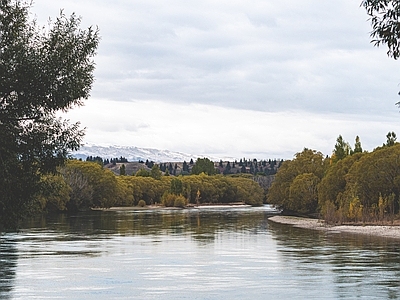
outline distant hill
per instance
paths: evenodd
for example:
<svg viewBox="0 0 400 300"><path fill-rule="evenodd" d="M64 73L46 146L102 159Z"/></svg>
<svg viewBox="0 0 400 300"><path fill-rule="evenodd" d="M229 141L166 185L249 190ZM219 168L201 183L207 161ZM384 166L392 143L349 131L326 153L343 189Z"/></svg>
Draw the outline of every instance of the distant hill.
<svg viewBox="0 0 400 300"><path fill-rule="evenodd" d="M185 161L189 162L191 158L195 161L198 157L202 158L205 156L194 155L178 152L174 152L167 150L161 150L146 148L131 147L121 146L106 146L88 145L84 145L79 150L72 153L73 157L84 160L89 156L98 156L104 159L108 158L109 159L114 158L123 157L127 158L129 162L141 161L145 161L147 160L157 162L181 162ZM206 157L215 161L219 159L210 157Z"/></svg>

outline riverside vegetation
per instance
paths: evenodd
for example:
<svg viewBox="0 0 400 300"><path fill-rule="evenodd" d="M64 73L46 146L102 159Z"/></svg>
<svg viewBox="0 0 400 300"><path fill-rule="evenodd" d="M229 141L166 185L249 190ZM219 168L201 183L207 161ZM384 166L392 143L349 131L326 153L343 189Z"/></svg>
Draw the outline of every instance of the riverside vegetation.
<svg viewBox="0 0 400 300"><path fill-rule="evenodd" d="M85 132L79 128L79 123L71 124L56 115L60 112L65 112L74 107L83 105L83 101L89 98L94 78L94 58L100 39L98 30L92 27L82 30L80 26L81 18L73 14L68 18L62 11L54 22L50 21L47 28L40 28L34 20L30 20L31 1L1 0L0 5L0 218L0 230L17 228L22 218L32 212L32 208L70 210L97 205L107 207L116 203L129 204L142 200L146 203L160 201L160 191L167 192L170 178L150 179L117 178L111 173L91 164L77 166L79 162L68 162L66 166L56 171L66 161L69 151L79 149ZM396 154L391 153L399 146L391 145L392 149L379 149L370 154L358 153L343 159L343 163L331 162L316 151L306 150L298 154L295 159L285 164L268 196L269 202L302 212L313 213L319 210L327 217L335 220L382 219L388 215L393 217L398 211L398 164ZM230 197L230 201L242 201L260 204L260 188L253 181L243 178L206 177L201 174L182 179L182 195L190 202L198 201L223 202ZM388 55L396 59L400 56L398 39L399 35L398 16L399 4L395 1L363 0L362 4L371 18L372 30L371 37L375 45L385 44L389 48ZM188 184L192 180L201 182L203 191L193 183ZM369 157L377 160L378 165L367 163ZM377 182L384 183L372 191L368 184L375 186ZM389 162L380 156L389 155L393 162ZM139 189L130 188L142 180ZM328 173L338 171L338 179ZM299 170L291 171L293 165L300 166ZM140 192L142 185L151 187ZM158 180L155 185L146 181ZM384 170L382 166L388 163L388 169ZM306 160L311 156L311 163ZM244 181L247 188L243 189Z"/></svg>
<svg viewBox="0 0 400 300"><path fill-rule="evenodd" d="M161 171L156 163L149 172L143 169L139 170L135 176L118 176L97 162L87 162L76 160L68 160L64 166L58 169L58 173L42 176L42 188L35 201L36 210L43 211L73 211L82 210L94 207L107 208L114 206L141 206L158 204L168 207L172 206L183 207L189 204L195 205L204 204L226 204L235 202L252 205L262 205L265 198L265 193L258 183L244 174L240 174L228 176L208 174L203 170L199 173L185 176L171 176ZM198 159L196 165L210 166L214 167L214 163L206 159Z"/></svg>
<svg viewBox="0 0 400 300"><path fill-rule="evenodd" d="M354 149L339 136L331 157L324 157L322 153L314 150L306 149L296 155L294 159L284 162L278 171L275 179L268 193L267 202L281 207L288 212L305 215L321 216L328 223L343 223L347 222L358 223L373 223L394 222L399 214L400 186L400 144L396 142L396 136L395 132L388 132L386 143L370 152L363 151L358 137L357 136Z"/></svg>

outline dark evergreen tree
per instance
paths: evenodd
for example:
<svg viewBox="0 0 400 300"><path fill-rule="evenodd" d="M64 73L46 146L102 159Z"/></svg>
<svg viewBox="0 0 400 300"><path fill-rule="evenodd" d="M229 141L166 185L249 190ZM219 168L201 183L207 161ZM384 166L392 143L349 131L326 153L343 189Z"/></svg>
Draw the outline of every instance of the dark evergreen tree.
<svg viewBox="0 0 400 300"><path fill-rule="evenodd" d="M119 173L120 171L120 176L125 176L126 174L126 169L125 164L123 164L120 166Z"/></svg>
<svg viewBox="0 0 400 300"><path fill-rule="evenodd" d="M182 170L185 172L189 172L189 168L187 163L186 162L185 160L183 163Z"/></svg>
<svg viewBox="0 0 400 300"><path fill-rule="evenodd" d="M395 145L397 138L396 134L394 133L396 132L388 132L387 136L386 134L387 140L387 141L385 145L384 146L390 147L394 145Z"/></svg>
<svg viewBox="0 0 400 300"><path fill-rule="evenodd" d="M195 165L193 166L192 170L192 174L198 175L196 174L204 173L208 175L214 175L216 172L216 170L214 166L214 163L207 158L202 158L204 159L198 158Z"/></svg>

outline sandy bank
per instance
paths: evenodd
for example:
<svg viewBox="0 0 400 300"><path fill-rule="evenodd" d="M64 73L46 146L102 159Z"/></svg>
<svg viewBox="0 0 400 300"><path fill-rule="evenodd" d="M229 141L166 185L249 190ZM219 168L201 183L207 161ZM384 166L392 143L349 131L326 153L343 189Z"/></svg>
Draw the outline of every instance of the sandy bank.
<svg viewBox="0 0 400 300"><path fill-rule="evenodd" d="M296 227L316 230L320 230L334 232L339 232L357 234L371 235L376 236L400 239L400 226L380 226L376 225L360 226L345 225L329 226L325 224L323 220L312 219L295 217L289 216L273 216L268 220L278 223L292 225Z"/></svg>

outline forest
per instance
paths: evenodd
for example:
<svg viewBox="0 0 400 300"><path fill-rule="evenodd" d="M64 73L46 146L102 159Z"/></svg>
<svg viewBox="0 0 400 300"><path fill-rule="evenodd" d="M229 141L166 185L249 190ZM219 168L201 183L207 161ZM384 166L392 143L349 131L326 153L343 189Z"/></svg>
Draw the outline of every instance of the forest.
<svg viewBox="0 0 400 300"><path fill-rule="evenodd" d="M209 174L222 174L226 175L233 174L251 174L257 176L264 176L275 175L283 160L277 159L260 160L243 158L243 159L232 161L226 161L220 160L218 163L214 162L214 166L210 165ZM150 170L156 163L153 161L147 159L146 161L140 160L136 162L131 162L126 158L121 156L118 158L103 158L99 156L87 156L86 161L98 162L99 164L111 169L115 174L130 175L134 172L136 173L139 169ZM158 163L159 168L163 173L167 173L175 176L182 175L198 174L203 171L204 171L202 165L199 169L199 163L202 164L202 160L194 162L192 158L189 163L185 161L181 162L170 162Z"/></svg>
<svg viewBox="0 0 400 300"><path fill-rule="evenodd" d="M142 169L132 175L116 175L111 171L97 162L73 160L68 160L64 166L60 167L56 173L42 176L42 188L36 198L34 211L67 211L71 212L93 208L108 208L114 206L139 206L156 205L182 207L189 205L240 203L258 206L263 204L265 197L265 192L256 181L252 180L252 176L241 174L226 176L215 173L214 163L206 159L198 159L195 165L211 166L214 170L213 174L208 174L204 171L185 176L171 176L167 173L163 173L157 164L154 164L150 171Z"/></svg>
<svg viewBox="0 0 400 300"><path fill-rule="evenodd" d="M268 193L267 201L283 208L285 212L303 215L323 217L328 223L342 223L351 222L360 223L393 222L399 214L400 179L400 144L396 142L396 136L395 132L388 132L386 143L370 152L363 151L358 136L353 150L339 135L331 157L325 156L316 150L306 149L296 154L294 159L286 161L282 164Z"/></svg>

